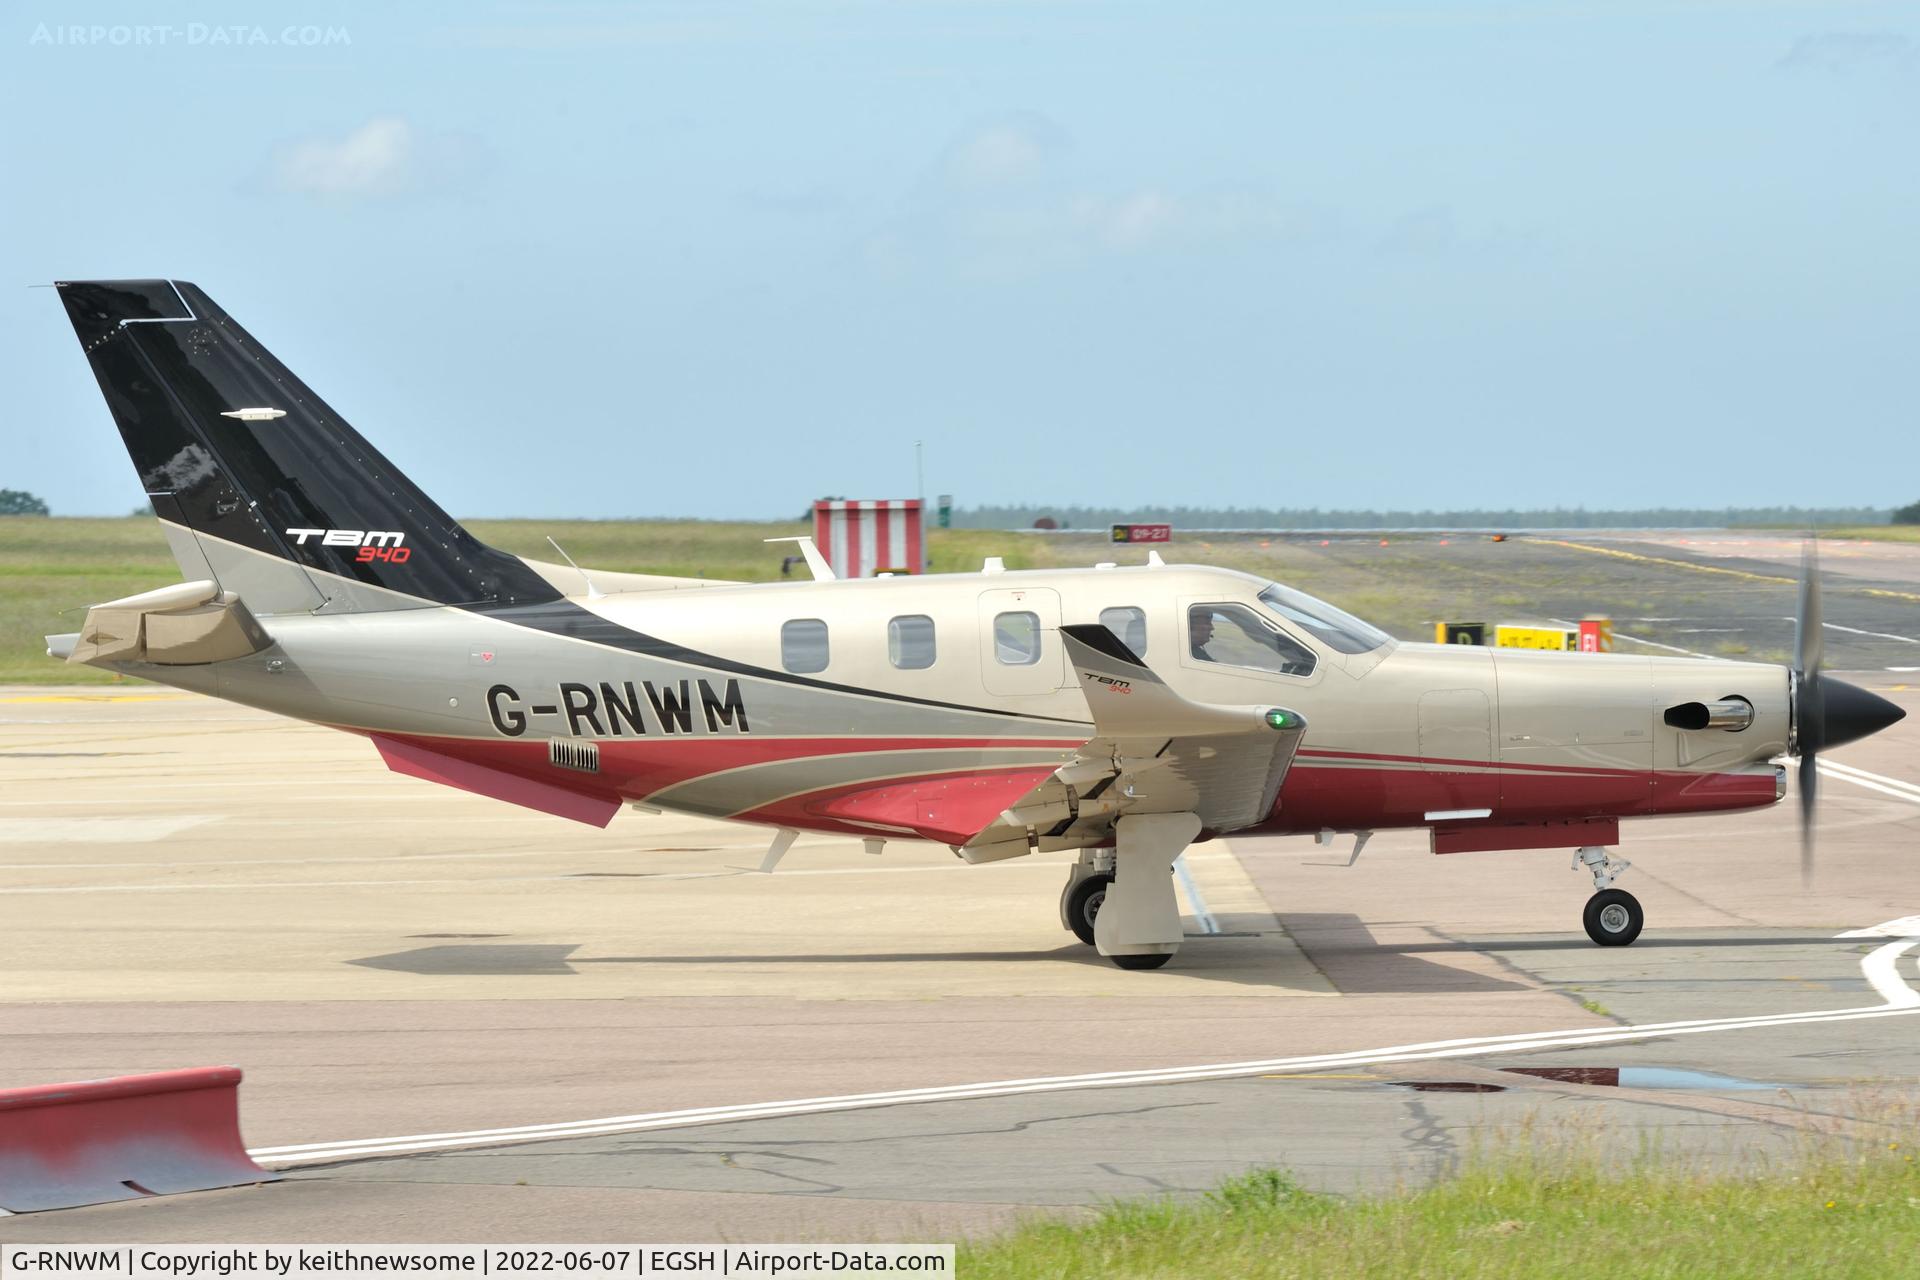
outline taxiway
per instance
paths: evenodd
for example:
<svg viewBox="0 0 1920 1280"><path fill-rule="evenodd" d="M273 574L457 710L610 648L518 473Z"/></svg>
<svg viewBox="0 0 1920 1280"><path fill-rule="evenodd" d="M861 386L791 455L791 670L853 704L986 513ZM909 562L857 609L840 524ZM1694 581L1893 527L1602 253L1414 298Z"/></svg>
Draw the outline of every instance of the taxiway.
<svg viewBox="0 0 1920 1280"><path fill-rule="evenodd" d="M1172 969L1146 975L1116 971L1062 932L1054 906L1065 863L1049 857L967 868L943 848L805 838L772 877L754 872L765 840L756 829L630 811L603 833L385 773L364 741L183 694L133 687L0 690L0 966L0 1084L25 1084L227 1061L245 1067L244 1131L284 1183L6 1220L0 1238L38 1240L948 1238L1138 1192L1196 1190L1251 1164L1279 1164L1334 1190L1440 1175L1483 1135L1548 1119L1629 1139L1653 1130L1711 1153L1792 1142L1814 1124L1850 1133L1920 1078L1913 952L1903 936L1835 937L1911 915L1920 805L1920 718L1835 755L1827 777L1818 880L1803 892L1789 811L1629 824L1623 843L1650 928L1632 949L1593 948L1577 925L1588 884L1554 852L1431 857L1418 834L1380 836L1351 869L1345 851L1295 839L1217 841L1189 853L1188 944ZM1912 708L1920 698L1884 672L1851 676ZM1502 1070L1568 1067L1557 1079Z"/></svg>

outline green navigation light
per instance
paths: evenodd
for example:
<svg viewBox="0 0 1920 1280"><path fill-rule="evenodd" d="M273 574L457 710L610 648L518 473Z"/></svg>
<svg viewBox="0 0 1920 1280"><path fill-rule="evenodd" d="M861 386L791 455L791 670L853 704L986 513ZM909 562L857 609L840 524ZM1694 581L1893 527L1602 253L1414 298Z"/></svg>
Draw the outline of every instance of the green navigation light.
<svg viewBox="0 0 1920 1280"><path fill-rule="evenodd" d="M1300 718L1287 710L1275 708L1266 712L1265 717L1266 722L1273 730L1280 731L1300 727Z"/></svg>

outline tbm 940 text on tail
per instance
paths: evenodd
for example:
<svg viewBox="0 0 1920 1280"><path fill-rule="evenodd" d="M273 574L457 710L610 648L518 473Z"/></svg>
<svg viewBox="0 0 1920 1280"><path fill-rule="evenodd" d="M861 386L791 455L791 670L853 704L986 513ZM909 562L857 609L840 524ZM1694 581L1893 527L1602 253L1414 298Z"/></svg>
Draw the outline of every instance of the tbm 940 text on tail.
<svg viewBox="0 0 1920 1280"><path fill-rule="evenodd" d="M1182 940L1170 866L1189 843L1231 833L1353 833L1426 827L1436 852L1572 848L1594 875L1585 928L1603 946L1631 943L1643 924L1639 904L1612 883L1625 864L1609 856L1621 818L1763 808L1785 795L1784 753L1800 758L1804 823L1810 822L1815 751L1882 729L1903 714L1891 702L1820 674L1820 609L1811 561L1804 577L1794 666L1401 643L1333 607L1286 587L1226 569L1162 565L753 584L581 571L509 555L478 542L192 283L140 280L59 283L66 311L187 582L92 608L80 633L49 638L51 654L366 735L393 770L601 826L626 802L773 827L770 867L799 831L940 841L970 863L1077 850L1061 899L1063 925L1125 969L1164 965Z"/></svg>

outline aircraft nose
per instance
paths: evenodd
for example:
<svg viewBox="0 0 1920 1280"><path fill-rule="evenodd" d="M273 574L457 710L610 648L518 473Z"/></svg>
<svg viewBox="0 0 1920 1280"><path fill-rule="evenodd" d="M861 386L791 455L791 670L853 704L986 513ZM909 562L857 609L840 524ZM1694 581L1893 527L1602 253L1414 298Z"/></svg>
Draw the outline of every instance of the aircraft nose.
<svg viewBox="0 0 1920 1280"><path fill-rule="evenodd" d="M1838 747L1876 733L1905 718L1905 710L1879 695L1854 685L1823 676L1820 681L1824 703L1824 720L1821 747L1826 748Z"/></svg>

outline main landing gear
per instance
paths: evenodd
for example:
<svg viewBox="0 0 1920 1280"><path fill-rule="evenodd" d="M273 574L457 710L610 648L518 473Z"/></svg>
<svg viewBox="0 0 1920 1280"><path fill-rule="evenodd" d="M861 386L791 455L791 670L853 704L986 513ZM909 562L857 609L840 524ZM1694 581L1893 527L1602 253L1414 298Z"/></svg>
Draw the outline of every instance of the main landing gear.
<svg viewBox="0 0 1920 1280"><path fill-rule="evenodd" d="M1200 831L1200 821L1194 813L1127 815L1115 822L1115 848L1084 850L1071 870L1061 898L1061 921L1081 942L1091 945L1120 968L1134 970L1156 969L1168 963L1179 947L1183 936L1172 876L1172 863Z"/></svg>
<svg viewBox="0 0 1920 1280"><path fill-rule="evenodd" d="M1577 871L1583 864L1591 871L1596 891L1586 904L1583 914L1583 924L1591 939L1600 946L1627 946L1637 939L1644 925L1644 911L1636 898L1628 892L1612 887L1616 877L1631 866L1626 860L1612 858L1603 847L1589 846L1577 850L1572 865Z"/></svg>

